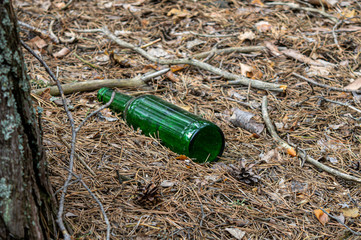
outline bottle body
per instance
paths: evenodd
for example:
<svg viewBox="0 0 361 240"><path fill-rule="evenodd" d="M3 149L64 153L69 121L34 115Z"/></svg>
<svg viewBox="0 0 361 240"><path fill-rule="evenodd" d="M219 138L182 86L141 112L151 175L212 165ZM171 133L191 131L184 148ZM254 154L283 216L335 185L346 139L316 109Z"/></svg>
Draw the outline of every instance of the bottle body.
<svg viewBox="0 0 361 240"><path fill-rule="evenodd" d="M135 129L141 129L143 134L160 139L161 143L176 153L183 154L198 162L207 162L216 160L223 153L224 145L224 136L221 130L214 124L195 115L188 112L183 109L152 95L145 95L134 98L116 92L115 99L110 106L110 108L117 112L122 112L124 120ZM112 91L109 89L105 91L103 87L98 94L98 99L103 102L109 101ZM119 106L111 106L116 104L115 100L121 99Z"/></svg>

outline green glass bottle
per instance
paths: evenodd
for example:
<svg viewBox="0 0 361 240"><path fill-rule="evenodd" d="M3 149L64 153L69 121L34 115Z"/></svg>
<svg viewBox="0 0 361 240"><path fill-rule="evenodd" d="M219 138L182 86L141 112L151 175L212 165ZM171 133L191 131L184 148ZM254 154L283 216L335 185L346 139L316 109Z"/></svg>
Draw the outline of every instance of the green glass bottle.
<svg viewBox="0 0 361 240"><path fill-rule="evenodd" d="M135 129L141 129L143 134L161 139L161 143L173 151L179 154L184 154L196 162L208 162L215 161L223 152L225 143L224 136L219 127L212 123L186 111L183 109L152 95L144 95L137 97L133 97L123 94L117 92L112 103L109 107L114 111L122 114L124 120ZM98 91L97 97L100 102L106 103L110 100L113 90L107 88L103 88Z"/></svg>

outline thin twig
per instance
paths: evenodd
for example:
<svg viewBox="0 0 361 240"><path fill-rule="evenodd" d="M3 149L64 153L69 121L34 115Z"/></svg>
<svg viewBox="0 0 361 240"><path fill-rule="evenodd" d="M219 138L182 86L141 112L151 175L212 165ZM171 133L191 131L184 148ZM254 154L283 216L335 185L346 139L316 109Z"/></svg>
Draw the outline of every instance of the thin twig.
<svg viewBox="0 0 361 240"><path fill-rule="evenodd" d="M66 5L61 8L61 10L66 10L73 2L73 0L69 0L66 4Z"/></svg>
<svg viewBox="0 0 361 240"><path fill-rule="evenodd" d="M142 19L138 15L131 11L129 7L126 8L126 9L138 22L142 27L143 25Z"/></svg>
<svg viewBox="0 0 361 240"><path fill-rule="evenodd" d="M72 29L73 31L81 33L93 33L102 32L102 29Z"/></svg>
<svg viewBox="0 0 361 240"><path fill-rule="evenodd" d="M49 37L52 41L58 44L59 43L59 39L55 36L55 38L53 35L49 34L49 32L45 30L40 29L23 22L19 21L18 20L18 24L22 27L27 28L35 32L39 33L43 36L45 37Z"/></svg>
<svg viewBox="0 0 361 240"><path fill-rule="evenodd" d="M342 50L338 42L337 36L335 32L335 31L343 22L343 20L339 20L334 26L332 30L332 34L334 38L334 41L339 50L342 51Z"/></svg>
<svg viewBox="0 0 361 240"><path fill-rule="evenodd" d="M314 85L325 88L329 90L335 91L346 92L354 92L360 94L361 92L361 90L354 90L346 89L335 87L334 87L324 84L319 83L311 79L305 77L299 74L293 72L292 75L293 75L302 79Z"/></svg>
<svg viewBox="0 0 361 240"><path fill-rule="evenodd" d="M309 12L317 13L322 15L330 19L334 22L338 22L338 19L335 17L321 10L313 8L307 7L302 7L298 4L286 2L268 2L270 3L266 3L266 5L282 5L287 6L293 9L302 10Z"/></svg>
<svg viewBox="0 0 361 240"><path fill-rule="evenodd" d="M81 157L76 153L75 152L75 157L79 160L88 171L94 176L97 175L94 172ZM60 141L69 149L71 149L71 146L66 142L64 140L60 135L57 135Z"/></svg>
<svg viewBox="0 0 361 240"><path fill-rule="evenodd" d="M273 91L280 92L284 92L288 86L273 83L263 82L264 81L250 79L242 76L237 75L213 66L204 62L199 61L194 59L176 59L172 60L162 59L155 57L149 54L144 50L120 39L113 34L113 33L109 31L107 27L104 27L101 29L86 30L85 32L97 32L101 31L104 34L110 39L116 43L121 47L131 49L150 61L160 64L165 65L175 65L186 64L198 67L204 70L206 70L230 80L235 80L239 84L247 86L250 84L252 87L260 89ZM76 30L79 32L83 32L83 30Z"/></svg>
<svg viewBox="0 0 361 240"><path fill-rule="evenodd" d="M60 42L58 37L54 34L53 29L52 29L55 22L55 19L51 20L51 21L49 25L48 31L51 38L53 39L57 39L57 43L58 43Z"/></svg>
<svg viewBox="0 0 361 240"><path fill-rule="evenodd" d="M141 48L146 48L152 45L161 41L163 39L159 38L155 40L146 44L142 45Z"/></svg>
<svg viewBox="0 0 361 240"><path fill-rule="evenodd" d="M63 43L74 43L76 39L76 37L75 33L71 31L70 34L71 32L71 38L69 39L65 39L61 37L59 37L60 42Z"/></svg>
<svg viewBox="0 0 361 240"><path fill-rule="evenodd" d="M214 52L216 54L223 54L236 52L245 53L262 51L266 50L266 47L262 46L249 46L247 47L233 47L221 49L214 50L212 49L211 51L203 52L198 54L192 55L193 58L197 58L197 59L206 57L210 54Z"/></svg>
<svg viewBox="0 0 361 240"><path fill-rule="evenodd" d="M352 234L357 236L361 236L361 232L357 232L353 230L345 224L337 217L334 216L330 214L326 211L324 209L320 208L323 212L324 213L331 218L335 220L342 225L348 229Z"/></svg>
<svg viewBox="0 0 361 240"><path fill-rule="evenodd" d="M65 227L62 217L63 217L65 197L68 188L71 182L74 173L73 172L74 160L76 140L77 133L80 128L75 128L74 120L72 115L68 107L67 103L60 81L56 78L54 74L45 62L27 45L21 40L21 44L36 58L37 58L44 67L53 80L55 81L59 90L63 105L69 120L71 127L71 135L72 133L71 142L71 147L69 165L69 170L68 168L69 173L64 184L61 196L59 202L59 207L56 222L58 223L59 227L63 234L65 240L70 240L71 237ZM99 205L107 225L107 234L106 239L109 240L110 238L110 225L107 217L103 207L101 203L94 194L90 195L96 200ZM83 185L88 191L90 190L83 181L81 181ZM84 123L84 120L81 124L81 127ZM107 104L111 104L110 100ZM91 113L90 115L92 116L95 114ZM96 109L95 113L99 112Z"/></svg>
<svg viewBox="0 0 361 240"><path fill-rule="evenodd" d="M350 181L354 181L360 183L361 183L361 178L355 177L341 172L337 170L327 166L319 162L311 157L304 151L299 151L298 154L302 159L304 159L315 166L333 175ZM262 110L263 118L265 122L267 129L273 138L274 139L283 146L287 148L291 148L291 146L279 137L269 117L267 109L268 99L267 101L267 96L263 96L262 106Z"/></svg>
<svg viewBox="0 0 361 240"><path fill-rule="evenodd" d="M344 179L349 181L353 181L359 183L361 183L361 178L352 176L348 174L341 172L340 171L323 164L311 157L304 152L299 151L299 153L298 153L301 158L306 160L306 161L323 170L326 172L330 173L330 174Z"/></svg>
<svg viewBox="0 0 361 240"><path fill-rule="evenodd" d="M53 196L56 196L59 192L63 190L64 186L63 186L57 190L53 193ZM75 183L79 182L79 179L76 179L72 181L68 184L71 185Z"/></svg>
<svg viewBox="0 0 361 240"><path fill-rule="evenodd" d="M107 103L91 113L82 121L76 129L75 128L76 133L78 133L80 129L85 123L85 122L93 116L95 115L102 110L108 107L112 102L115 96L116 91L113 91L110 99Z"/></svg>
<svg viewBox="0 0 361 240"><path fill-rule="evenodd" d="M318 97L322 100L336 104L348 107L352 109L353 110L358 111L356 112L361 113L361 110L347 103L336 101L324 98L325 97Z"/></svg>
<svg viewBox="0 0 361 240"><path fill-rule="evenodd" d="M87 61L79 56L80 55L76 54L76 52L73 52L73 55L81 61L87 65L93 68L100 70L101 70L103 69L98 66L89 62L90 61Z"/></svg>
<svg viewBox="0 0 361 240"><path fill-rule="evenodd" d="M110 238L110 236L111 226L102 203L101 202L96 196L85 183L82 179L78 177L79 180L83 186L89 193L93 199L97 202L104 218L105 224L106 222L107 228L106 239L109 240ZM77 178L77 174L76 176L73 172L73 176L74 174Z"/></svg>
<svg viewBox="0 0 361 240"><path fill-rule="evenodd" d="M240 35L238 34L233 34L219 35L215 34L215 35L206 34L202 34L190 31L191 34L197 36L211 38L216 38L231 37L237 37Z"/></svg>

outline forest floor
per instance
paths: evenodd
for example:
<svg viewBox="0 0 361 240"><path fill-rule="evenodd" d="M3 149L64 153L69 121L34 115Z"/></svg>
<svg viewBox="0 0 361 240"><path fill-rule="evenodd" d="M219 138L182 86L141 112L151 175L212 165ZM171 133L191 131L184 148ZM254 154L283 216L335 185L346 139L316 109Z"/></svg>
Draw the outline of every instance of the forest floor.
<svg viewBox="0 0 361 240"><path fill-rule="evenodd" d="M361 74L361 6L357 0L335 1L285 1L276 3L268 1L202 0L74 1L65 7L66 1L20 0L15 2L18 20L44 31L42 35L22 23L21 38L34 49L57 75L62 84L89 81L95 84L105 79L128 79L171 66L170 72L151 79L145 85L116 89L121 92L132 95L154 94L216 124L223 130L226 140L225 152L217 163L199 164L176 154L159 144L158 140L141 135L108 109L89 119L79 132L76 141L76 156L73 172L79 175L103 205L111 228L110 239L359 239L361 232L360 206L361 150L360 100ZM42 107L42 126L54 193L59 197L68 174L71 136L69 120L59 98L45 91L40 94L33 93L35 107ZM64 218L74 239L105 239L107 227L98 205L83 186L75 180L69 187L65 197ZM105 26L121 40L142 49L151 56L165 60L182 59L193 59L233 74L229 76L192 64L158 65L133 50L122 47L101 32L81 33L79 29L98 29ZM102 105L96 100L97 88L87 92L76 89L66 95L76 126L92 111ZM47 72L33 56L24 51L33 90L54 85ZM265 126L261 108L263 96L267 96L269 116L283 142L274 139ZM255 88L252 84L232 84L235 76L271 83L280 89ZM321 169L310 162L309 158L356 179L351 181ZM239 124L236 112L254 114L246 127Z"/></svg>

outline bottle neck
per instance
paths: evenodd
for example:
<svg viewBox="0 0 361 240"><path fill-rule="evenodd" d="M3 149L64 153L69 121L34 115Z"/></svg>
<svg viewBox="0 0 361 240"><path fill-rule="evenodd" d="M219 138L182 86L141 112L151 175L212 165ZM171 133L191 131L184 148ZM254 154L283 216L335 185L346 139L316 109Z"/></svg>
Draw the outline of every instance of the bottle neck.
<svg viewBox="0 0 361 240"><path fill-rule="evenodd" d="M123 94L116 92L113 102L110 104L109 108L110 108L116 112L119 113L123 113L127 104L133 97ZM99 90L97 96L98 100L104 103L106 103L110 100L113 90L105 87Z"/></svg>

